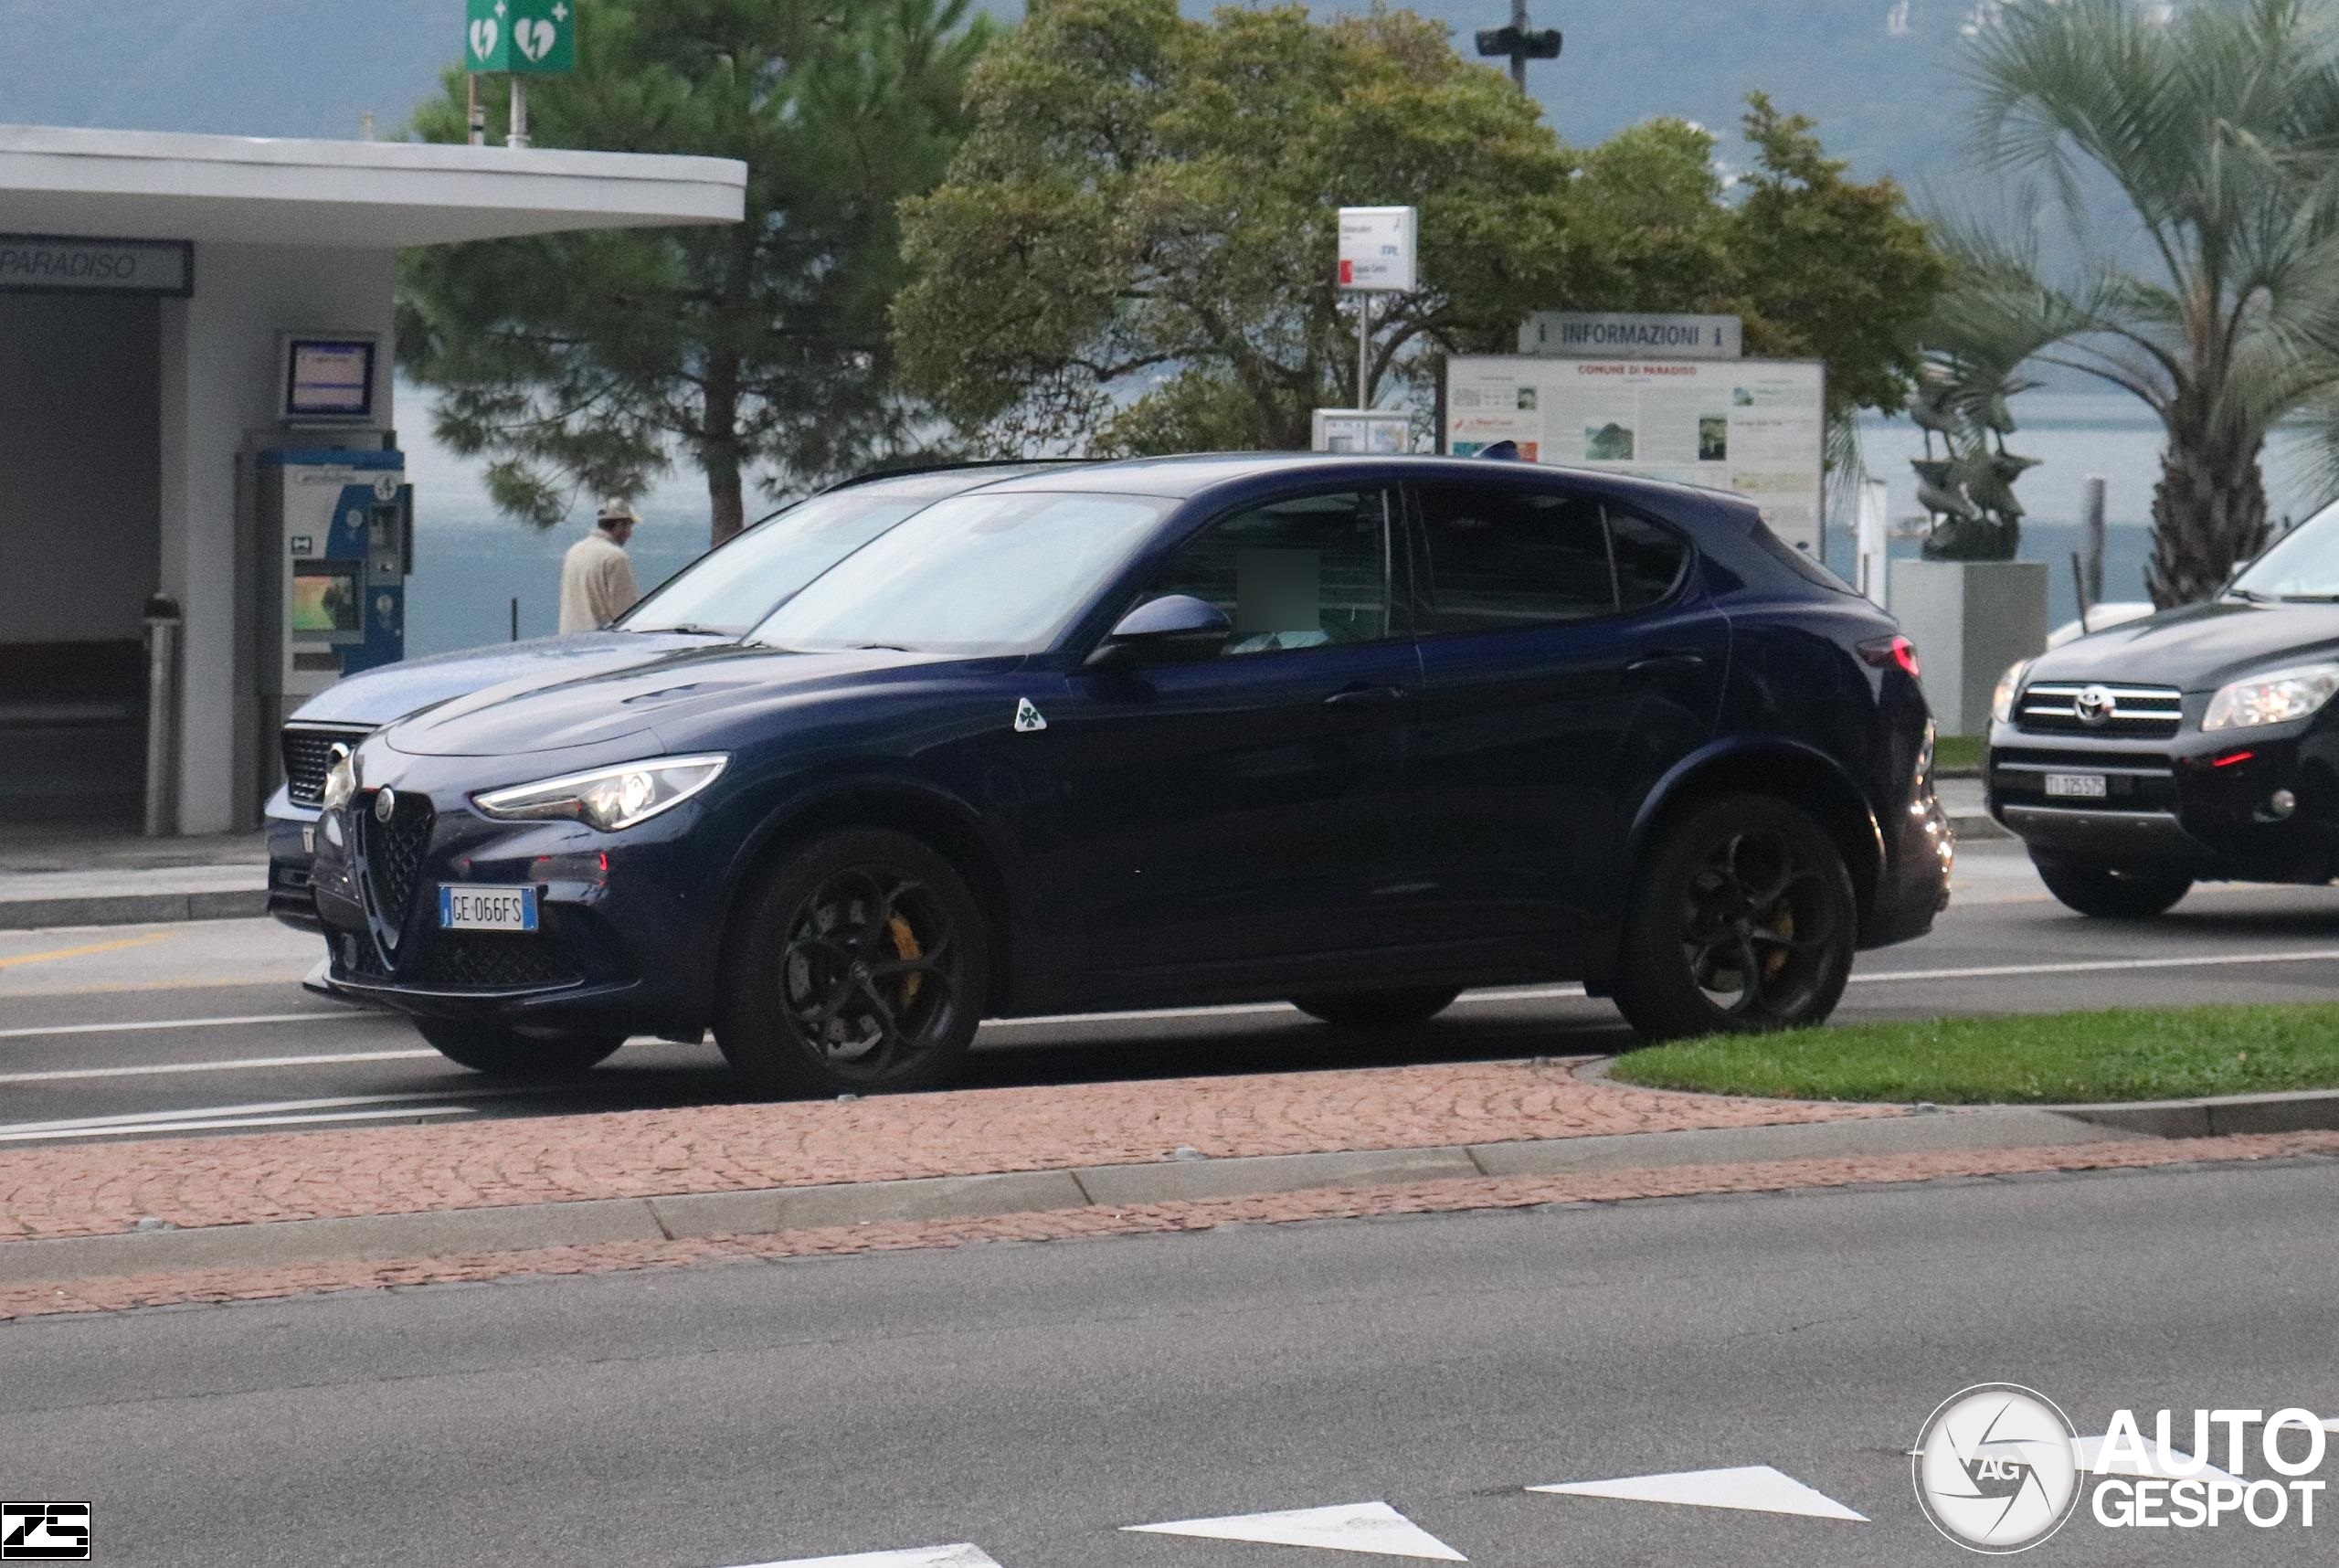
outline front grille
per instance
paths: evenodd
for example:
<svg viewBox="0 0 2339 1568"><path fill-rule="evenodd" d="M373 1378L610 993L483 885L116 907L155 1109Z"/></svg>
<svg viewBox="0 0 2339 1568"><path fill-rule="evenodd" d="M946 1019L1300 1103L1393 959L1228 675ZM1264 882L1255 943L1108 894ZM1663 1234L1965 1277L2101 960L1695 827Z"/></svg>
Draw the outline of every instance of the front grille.
<svg viewBox="0 0 2339 1568"><path fill-rule="evenodd" d="M552 939L541 935L450 932L437 932L422 955L417 982L430 989L494 991L545 988L577 983L581 978Z"/></svg>
<svg viewBox="0 0 2339 1568"><path fill-rule="evenodd" d="M1990 784L2000 805L2041 806L2082 810L2175 811L2178 794L2170 758L2161 753L2105 750L2088 752L1998 748L1990 756ZM2101 774L2106 780L2106 794L2101 800L2048 796L2045 780L2049 773Z"/></svg>
<svg viewBox="0 0 2339 1568"><path fill-rule="evenodd" d="M403 926L436 816L427 797L396 794L394 813L387 823L379 821L376 812L378 792L367 792L357 797L351 813L358 829L359 867L380 919L392 934Z"/></svg>
<svg viewBox="0 0 2339 1568"><path fill-rule="evenodd" d="M353 747L370 731L363 726L293 725L285 726L280 733L280 743L288 795L294 803L310 808L320 807L326 776L332 764L332 749L336 744Z"/></svg>
<svg viewBox="0 0 2339 1568"><path fill-rule="evenodd" d="M2029 732L2094 735L2121 737L2164 737L2176 734L2182 718L2182 694L2176 688L2084 682L2040 682L2025 688L2016 705L2016 720L2019 728ZM2081 716L2082 708L2101 715L2092 721Z"/></svg>

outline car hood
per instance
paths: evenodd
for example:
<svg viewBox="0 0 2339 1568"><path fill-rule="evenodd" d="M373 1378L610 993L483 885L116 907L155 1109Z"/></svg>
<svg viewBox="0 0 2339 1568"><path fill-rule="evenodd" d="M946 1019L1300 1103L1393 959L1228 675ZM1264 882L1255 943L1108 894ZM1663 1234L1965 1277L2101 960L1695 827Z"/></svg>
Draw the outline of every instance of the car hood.
<svg viewBox="0 0 2339 1568"><path fill-rule="evenodd" d="M693 734L728 712L799 700L827 687L865 684L871 676L937 663L946 656L881 650L809 653L703 642L609 667L574 666L556 672L545 670L453 698L393 725L382 736L396 751L422 756L501 756L599 747L638 734L662 747L661 736Z"/></svg>
<svg viewBox="0 0 2339 1568"><path fill-rule="evenodd" d="M635 666L676 652L726 646L702 635L592 631L471 649L405 661L346 677L302 705L291 717L302 722L381 726L458 698L510 685L522 689Z"/></svg>
<svg viewBox="0 0 2339 1568"><path fill-rule="evenodd" d="M2081 638L2040 656L2027 672L2029 680L2087 681L2165 685L2189 691L2210 690L2247 672L2277 663L2339 657L2339 604L2255 604L2228 599L2170 610Z"/></svg>

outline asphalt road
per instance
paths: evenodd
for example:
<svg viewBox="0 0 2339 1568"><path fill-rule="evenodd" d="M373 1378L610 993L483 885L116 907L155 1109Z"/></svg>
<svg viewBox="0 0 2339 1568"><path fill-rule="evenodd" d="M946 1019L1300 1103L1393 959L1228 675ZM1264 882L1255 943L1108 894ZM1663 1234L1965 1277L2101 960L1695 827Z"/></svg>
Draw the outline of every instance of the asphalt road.
<svg viewBox="0 0 2339 1568"><path fill-rule="evenodd" d="M1126 1526L1382 1500L1468 1561L1497 1568L1715 1563L1821 1568L1972 1562L1921 1520L1904 1453L1936 1404L1978 1381L2026 1383L2099 1435L2115 1410L2211 1407L2339 1409L2339 1261L2327 1244L2339 1162L2313 1162L1264 1227L1152 1237L732 1265L25 1322L0 1329L0 1496L90 1499L101 1561L147 1564L605 1564L704 1568L970 1542L1003 1568L1327 1568L1395 1558L1124 1531ZM2111 1531L2080 1514L2037 1558L2064 1566L2328 1563L2329 1498L2314 1529ZM1864 1517L1860 1521L1527 1492L1530 1485L1768 1465Z"/></svg>
<svg viewBox="0 0 2339 1568"><path fill-rule="evenodd" d="M319 954L316 939L258 920L0 934L0 1145L270 1127L296 1128L687 1103L728 1097L732 1085L713 1045L632 1044L574 1088L498 1088L436 1056L400 1019L355 1012L302 994L296 983ZM2048 898L2015 844L1971 844L1961 857L1954 904L1927 939L1863 957L1839 1019L2226 1001L2339 1000L2339 889L2205 886L2156 923L2105 923L2074 916ZM967 1082L997 1085L1612 1051L1630 1040L1611 1006L1555 987L1521 993L1475 993L1433 1024L1395 1040L1358 1040L1275 1006L987 1025Z"/></svg>

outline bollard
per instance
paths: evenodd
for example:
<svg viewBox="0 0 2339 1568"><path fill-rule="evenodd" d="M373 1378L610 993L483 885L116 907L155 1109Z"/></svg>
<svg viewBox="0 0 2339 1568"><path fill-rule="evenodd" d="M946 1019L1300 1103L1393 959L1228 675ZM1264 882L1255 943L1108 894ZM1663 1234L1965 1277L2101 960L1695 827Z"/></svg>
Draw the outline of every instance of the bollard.
<svg viewBox="0 0 2339 1568"><path fill-rule="evenodd" d="M148 659L146 755L143 831L146 837L169 836L176 832L176 787L178 771L180 636L184 620L177 602L159 594L149 599L144 612Z"/></svg>

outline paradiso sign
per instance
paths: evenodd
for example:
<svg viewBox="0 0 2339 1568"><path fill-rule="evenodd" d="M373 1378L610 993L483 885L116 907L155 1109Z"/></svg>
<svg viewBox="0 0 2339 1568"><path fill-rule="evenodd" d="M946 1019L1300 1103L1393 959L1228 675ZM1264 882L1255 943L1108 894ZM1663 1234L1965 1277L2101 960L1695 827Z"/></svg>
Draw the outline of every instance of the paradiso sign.
<svg viewBox="0 0 2339 1568"><path fill-rule="evenodd" d="M89 292L186 297L192 293L193 248L191 242L0 234L0 292Z"/></svg>

